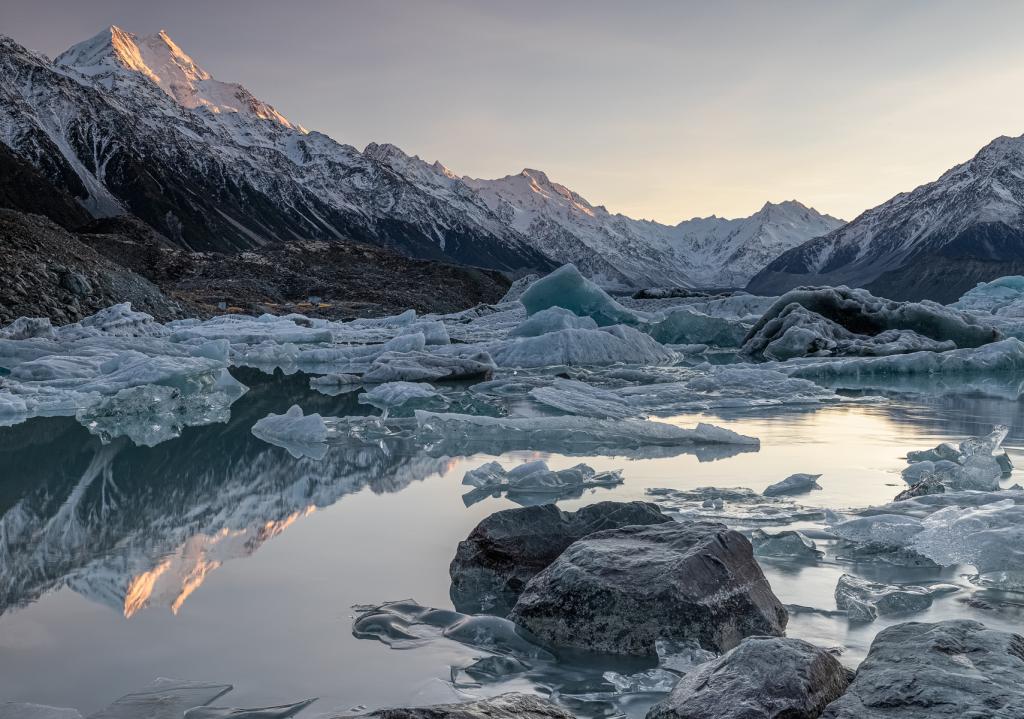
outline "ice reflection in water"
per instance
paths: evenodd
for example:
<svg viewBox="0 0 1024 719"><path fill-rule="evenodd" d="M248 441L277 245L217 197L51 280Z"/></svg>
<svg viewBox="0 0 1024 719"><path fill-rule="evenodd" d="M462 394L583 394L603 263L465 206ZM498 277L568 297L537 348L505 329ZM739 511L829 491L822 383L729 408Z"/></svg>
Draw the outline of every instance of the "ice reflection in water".
<svg viewBox="0 0 1024 719"><path fill-rule="evenodd" d="M986 433L996 424L1010 425L1009 454L1019 459L1024 419L1015 383L978 382L967 396L932 395L945 389L922 383L862 387L863 393L897 392L895 401L791 409L718 409L714 415L665 419L686 428L705 420L762 440L759 451L694 455L667 448L662 454L616 451L603 456L585 448L533 447L511 441L437 442L425 450L410 440L408 415L384 426L367 419L362 442L331 441L323 459L297 458L252 436L251 425L271 412L282 413L295 403L326 416L367 415L374 411L345 392L333 397L310 390L307 375L267 377L255 372L234 371L251 390L233 404L229 423L183 429L180 437L151 447L136 447L122 437L105 446L72 418L40 419L0 430L0 697L78 707L86 713L161 676L228 679L236 685L233 703L262 707L307 695L322 699L300 716L339 713L358 705L438 702L517 689L555 693L584 715L618 711L640 717L668 678L650 663L626 667L600 658L527 659L440 637L403 653L352 635L353 605L414 595L424 605L449 610L447 566L458 543L483 516L514 505L513 498L489 495L466 507L463 474L492 460L507 469L541 458L556 472L584 462L598 472L623 469L624 483L560 501L569 510L599 499L650 499L649 488L669 488L682 513L701 511L747 531L807 531L825 556L817 561L786 557L759 557L776 594L793 609L788 633L825 646L843 646L843 662L857 664L877 631L905 617L883 615L870 624L852 624L835 609L834 589L843 573L886 584L956 584L960 591L935 597L931 607L912 616L923 621L966 616L1018 632L1024 623L1024 595L979 588L966 581L973 567L908 567L846 558L832 540L818 534L825 511L886 503L907 486L900 477L906 452ZM821 473L821 491L770 502L705 507L692 493L701 487L762 489L795 472ZM457 404L491 400L461 396Z"/></svg>

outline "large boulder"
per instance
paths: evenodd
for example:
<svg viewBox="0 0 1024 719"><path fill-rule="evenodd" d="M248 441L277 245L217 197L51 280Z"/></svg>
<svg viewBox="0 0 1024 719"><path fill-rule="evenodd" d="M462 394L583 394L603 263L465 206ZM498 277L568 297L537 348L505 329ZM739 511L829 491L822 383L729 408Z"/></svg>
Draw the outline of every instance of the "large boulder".
<svg viewBox="0 0 1024 719"><path fill-rule="evenodd" d="M512 509L497 512L482 520L459 546L450 567L452 601L458 610L467 613L487 612L506 614L530 579L549 565L572 543L595 532L630 525L643 525L671 522L671 518L663 514L658 506L644 502L623 502L603 501L584 507L574 512L561 511L553 504Z"/></svg>
<svg viewBox="0 0 1024 719"><path fill-rule="evenodd" d="M1024 636L990 629L977 621L953 620L936 623L904 623L887 628L877 635L846 694L828 706L822 716L828 719L1024 719Z"/></svg>
<svg viewBox="0 0 1024 719"><path fill-rule="evenodd" d="M553 563L529 581L508 618L552 645L602 653L653 656L657 639L697 642L703 649L718 652L729 650L745 637L757 634L782 635L788 619L786 610L773 593L753 555L751 544L743 535L715 522L671 523L628 527L594 533L570 545Z"/></svg>
<svg viewBox="0 0 1024 719"><path fill-rule="evenodd" d="M775 637L749 637L720 658L706 662L680 680L669 696L650 710L646 719L775 719L782 716L788 719L815 719L829 703L841 696L850 682L849 672L827 651L801 640Z"/></svg>
<svg viewBox="0 0 1024 719"><path fill-rule="evenodd" d="M377 719L574 719L574 715L549 701L534 696L514 693L508 693L493 698L458 704L441 705L419 708L401 708L383 709L357 716Z"/></svg>

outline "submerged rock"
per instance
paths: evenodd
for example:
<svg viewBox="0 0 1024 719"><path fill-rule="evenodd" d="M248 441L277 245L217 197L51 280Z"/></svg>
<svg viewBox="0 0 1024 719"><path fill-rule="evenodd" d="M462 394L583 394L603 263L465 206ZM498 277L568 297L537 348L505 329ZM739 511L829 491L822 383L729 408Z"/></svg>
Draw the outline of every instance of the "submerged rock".
<svg viewBox="0 0 1024 719"><path fill-rule="evenodd" d="M827 707L822 715L823 719L1020 719L1024 716L1024 636L989 629L981 623L967 620L952 620L936 623L905 623L887 628L877 635L847 692Z"/></svg>
<svg viewBox="0 0 1024 719"><path fill-rule="evenodd" d="M533 696L515 693L508 693L493 698L458 704L438 705L421 708L401 708L383 709L358 716L379 719L574 719L572 714L549 701Z"/></svg>
<svg viewBox="0 0 1024 719"><path fill-rule="evenodd" d="M681 679L667 698L651 709L646 719L815 719L828 704L842 695L850 681L848 673L831 653L801 640L773 637L749 637L723 656L703 664Z"/></svg>
<svg viewBox="0 0 1024 719"><path fill-rule="evenodd" d="M543 640L557 646L609 654L655 655L657 639L694 640L707 650L724 651L736 646L743 637L756 634L781 635L787 622L787 612L772 591L754 558L750 542L742 535L714 522L669 523L646 526L631 526L595 533L572 544L550 565L529 582L508 617Z"/></svg>
<svg viewBox="0 0 1024 719"><path fill-rule="evenodd" d="M529 580L549 565L572 543L595 532L630 525L643 525L672 522L656 505L643 502L606 502L592 504L574 512L564 512L552 504L499 511L482 520L459 546L450 567L452 600L458 609L465 612L487 611L507 613Z"/></svg>
<svg viewBox="0 0 1024 719"><path fill-rule="evenodd" d="M816 480L822 475L820 474L815 474L798 473L789 476L783 480L767 487L761 494L771 497L775 496L796 494L810 491L813 489L821 489Z"/></svg>
<svg viewBox="0 0 1024 719"><path fill-rule="evenodd" d="M925 587L907 585L903 586L890 585L866 580L844 573L838 581L835 594L837 608L848 610L851 621L865 622L874 620L877 615L895 614L922 611L932 605L932 592Z"/></svg>

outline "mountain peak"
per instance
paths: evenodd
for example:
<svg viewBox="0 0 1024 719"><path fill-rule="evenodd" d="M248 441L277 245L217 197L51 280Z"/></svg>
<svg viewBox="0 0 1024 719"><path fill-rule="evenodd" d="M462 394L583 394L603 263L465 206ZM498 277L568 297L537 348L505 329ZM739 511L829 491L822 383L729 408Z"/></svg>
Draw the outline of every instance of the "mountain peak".
<svg viewBox="0 0 1024 719"><path fill-rule="evenodd" d="M112 24L92 38L73 46L56 58L55 63L72 69L86 76L94 77L126 72L140 75L156 85L180 105L190 110L205 109L215 114L226 113L240 113L264 120L270 120L291 129L306 133L305 129L289 121L268 104L259 100L240 84L217 81L176 44L164 29L150 35L137 35Z"/></svg>

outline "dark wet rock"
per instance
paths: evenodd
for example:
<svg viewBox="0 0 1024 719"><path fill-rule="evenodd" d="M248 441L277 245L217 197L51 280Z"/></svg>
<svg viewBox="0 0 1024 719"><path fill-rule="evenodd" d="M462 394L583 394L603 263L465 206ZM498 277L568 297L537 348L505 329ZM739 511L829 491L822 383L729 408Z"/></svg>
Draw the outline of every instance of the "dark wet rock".
<svg viewBox="0 0 1024 719"><path fill-rule="evenodd" d="M866 580L844 573L838 581L835 594L837 608L848 610L852 621L871 621L878 615L884 615L916 612L929 608L932 604L932 592L924 587L906 585L902 586L890 585Z"/></svg>
<svg viewBox="0 0 1024 719"><path fill-rule="evenodd" d="M751 544L743 535L715 522L670 523L647 526L631 526L595 533L572 544L553 563L530 581L508 617L543 641L557 646L608 654L655 655L657 639L697 642L703 649L722 652L736 646L742 638L757 634L782 635L788 619L786 610L773 593L753 555Z"/></svg>
<svg viewBox="0 0 1024 719"><path fill-rule="evenodd" d="M721 657L701 665L681 679L667 698L651 709L646 719L815 719L828 704L842 695L851 680L847 670L827 651L801 640L775 637L749 637Z"/></svg>
<svg viewBox="0 0 1024 719"><path fill-rule="evenodd" d="M644 502L619 502L605 501L586 506L575 512L563 512L554 504L511 509L497 512L482 520L459 546L450 567L452 581L451 594L454 604L460 611L470 613L483 611L504 614L510 609L529 580L549 565L572 543L595 532L630 525L641 525L672 522L656 505Z"/></svg>
<svg viewBox="0 0 1024 719"><path fill-rule="evenodd" d="M893 501L901 501L927 495L945 493L946 491L946 486L941 477L933 475L927 477L896 495Z"/></svg>
<svg viewBox="0 0 1024 719"><path fill-rule="evenodd" d="M421 708L403 708L383 709L358 716L378 719L574 719L572 714L551 702L534 696L514 693L510 693L488 699L460 704L439 705Z"/></svg>
<svg viewBox="0 0 1024 719"><path fill-rule="evenodd" d="M953 620L936 623L904 623L887 628L877 635L847 692L827 707L821 717L827 719L1024 719L1024 636L989 629L977 621Z"/></svg>
<svg viewBox="0 0 1024 719"><path fill-rule="evenodd" d="M815 474L798 473L788 476L783 480L767 487L762 493L765 496L773 497L774 496L798 494L821 488L816 481L821 475Z"/></svg>

